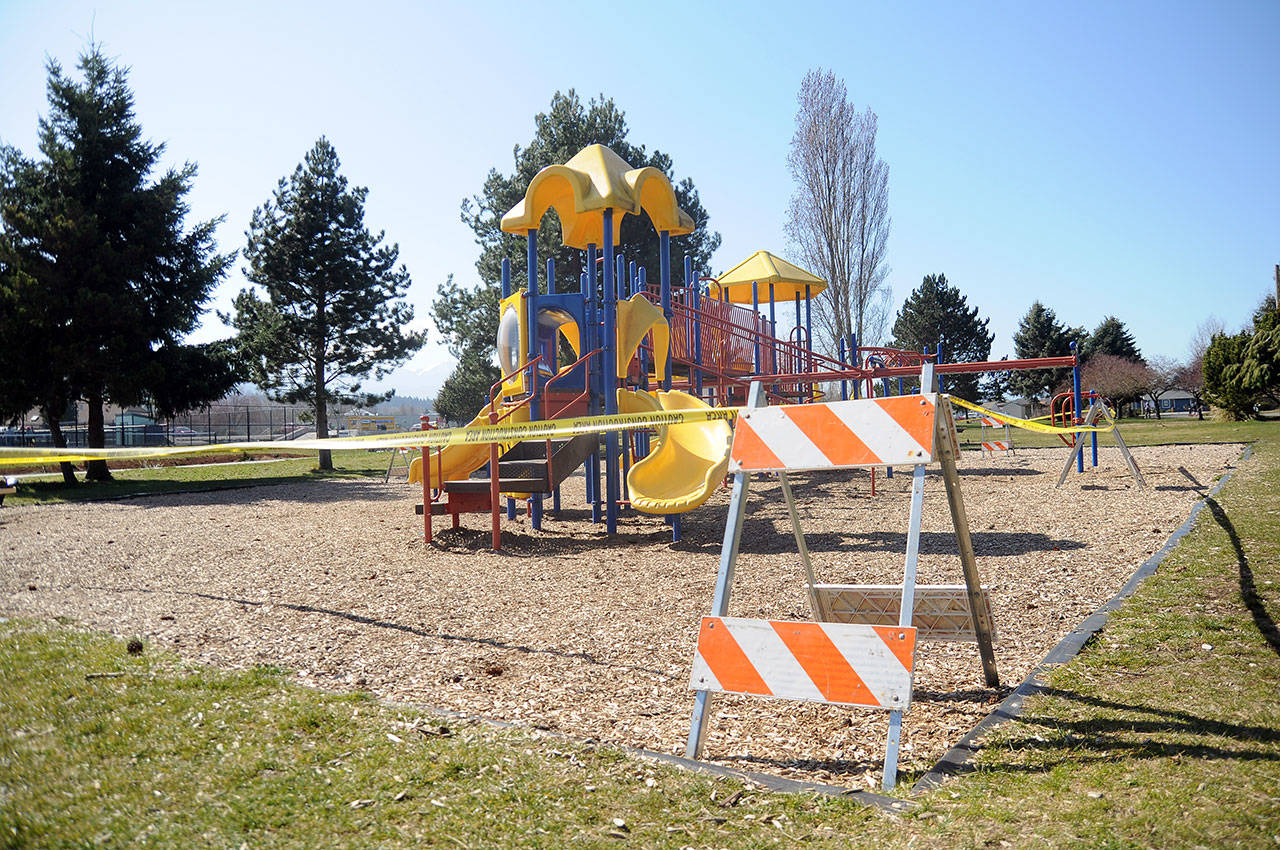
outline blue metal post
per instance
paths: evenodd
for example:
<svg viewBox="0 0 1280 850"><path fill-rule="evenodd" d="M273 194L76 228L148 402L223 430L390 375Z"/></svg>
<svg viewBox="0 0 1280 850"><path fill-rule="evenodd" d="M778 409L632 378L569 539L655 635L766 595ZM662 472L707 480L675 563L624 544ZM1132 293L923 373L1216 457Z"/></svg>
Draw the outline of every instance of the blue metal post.
<svg viewBox="0 0 1280 850"><path fill-rule="evenodd" d="M538 355L538 315L537 310L538 288L538 268L537 229L530 229L527 234L528 292L528 345L527 358L531 360ZM541 419L539 392L539 368L536 364L531 367L527 386L530 393L530 422ZM535 493L531 497L530 516L532 530L541 531L542 509L542 496Z"/></svg>
<svg viewBox="0 0 1280 850"><path fill-rule="evenodd" d="M852 365L856 368L860 365L858 362L856 334L849 332L848 334L847 347ZM853 383L853 396L856 400L861 397L861 390L860 381L856 380Z"/></svg>
<svg viewBox="0 0 1280 850"><path fill-rule="evenodd" d="M692 321L692 359L696 365L691 369L694 388L694 395L701 398L702 394L702 344L701 321L695 312ZM694 277L691 257L686 254L684 266L686 283L690 307L695 311L700 310L700 297L698 283Z"/></svg>
<svg viewBox="0 0 1280 850"><path fill-rule="evenodd" d="M943 350L940 341L935 346L936 355L935 362L939 365L941 365L943 361ZM938 371L937 376L938 392L945 392L944 376Z"/></svg>
<svg viewBox="0 0 1280 850"><path fill-rule="evenodd" d="M1073 401L1073 419L1081 419L1081 379L1078 360L1073 364L1072 371ZM1082 451L1077 456L1077 463L1078 473L1084 473L1084 457ZM1077 354L1077 343L1071 342L1071 353L1074 358ZM1077 434L1077 440L1082 439L1083 435Z"/></svg>
<svg viewBox="0 0 1280 850"><path fill-rule="evenodd" d="M812 328L812 307L811 287L806 284L805 291L806 340L806 346L811 356L813 351ZM809 370L812 370L812 362L809 365ZM810 357L811 362L813 357Z"/></svg>
<svg viewBox="0 0 1280 850"><path fill-rule="evenodd" d="M660 294L661 308L669 326L673 317L671 299L670 232L665 230L660 232ZM665 377L662 383L662 390L670 390L672 365L670 348L669 346L664 371Z"/></svg>
<svg viewBox="0 0 1280 850"><path fill-rule="evenodd" d="M761 341L758 329L760 323L758 282L752 281L752 288L753 323L757 329L754 335L754 358L753 362L755 377L761 375Z"/></svg>
<svg viewBox="0 0 1280 850"><path fill-rule="evenodd" d="M591 242L587 248L587 266L586 279L588 330L587 337L590 341L583 344L584 352L601 348L599 288L597 284L597 246ZM600 484L600 458L598 448L588 458L587 475L590 483L589 496L593 523L599 523L602 518L602 496ZM589 410L592 414L599 414L603 392L603 350L600 355L588 362Z"/></svg>
<svg viewBox="0 0 1280 850"><path fill-rule="evenodd" d="M1098 465L1098 437L1097 432L1091 432L1090 436L1091 440L1092 460L1092 466L1096 468ZM1091 389L1090 392L1090 396L1091 404L1096 395L1095 391Z"/></svg>
<svg viewBox="0 0 1280 850"><path fill-rule="evenodd" d="M603 381L605 412L609 415L617 414L616 381L616 314L617 284L615 280L615 261L613 239L613 210L609 207L603 211L604 254L603 263L604 269L602 310L604 314L603 341ZM612 430L605 433L606 455L606 531L610 536L616 533L619 491L617 473L618 447L618 431Z"/></svg>
<svg viewBox="0 0 1280 850"><path fill-rule="evenodd" d="M776 312L774 282L769 283L769 303L770 333L774 341L771 347L771 374L777 375L777 347Z"/></svg>
<svg viewBox="0 0 1280 850"><path fill-rule="evenodd" d="M584 298L584 327L579 329L581 354L594 349L594 294L590 285L588 274L584 271L580 276L580 291ZM593 522L598 522L597 509L598 469L596 453L592 452L583 465L585 480L585 496L587 503L593 507ZM584 377L589 415L597 413L596 399L593 374L588 361ZM590 245L588 253L588 257L594 254L594 245Z"/></svg>
<svg viewBox="0 0 1280 850"><path fill-rule="evenodd" d="M844 337L838 340L838 355L842 366L846 364L846 346ZM841 401L848 399L847 384L847 380L841 379L840 384Z"/></svg>

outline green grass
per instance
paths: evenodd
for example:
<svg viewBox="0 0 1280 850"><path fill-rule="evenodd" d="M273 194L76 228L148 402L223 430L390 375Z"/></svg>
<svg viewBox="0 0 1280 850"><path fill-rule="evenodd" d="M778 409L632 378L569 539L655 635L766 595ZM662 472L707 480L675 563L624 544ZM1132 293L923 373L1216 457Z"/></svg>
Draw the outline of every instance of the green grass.
<svg viewBox="0 0 1280 850"><path fill-rule="evenodd" d="M1052 843L1085 846L1274 846L1280 843L1280 635L1280 508L1273 494L1280 489L1280 426L1253 424L1256 454L1201 514L1196 527L1078 659L1054 672L1049 694L1028 701L1025 717L1002 728L982 752L979 772L947 785L929 800L931 810L954 821L954 833L976 841L1005 840L1017 846Z"/></svg>
<svg viewBox="0 0 1280 850"><path fill-rule="evenodd" d="M153 649L131 656L121 641L52 623L0 623L0 847L150 844L184 846L682 847L867 846L1275 847L1280 841L1280 631L1280 506L1280 427L1252 423L1256 452L1203 513L1196 528L1078 658L1053 673L1050 693L1030 699L1023 717L1002 727L986 742L972 770L919 798L920 808L895 817L843 800L748 791L731 806L721 806L742 785L646 764L613 750L450 721L451 735L433 734L441 721L357 696L327 694L295 686L278 670L227 672L190 666Z"/></svg>
<svg viewBox="0 0 1280 850"><path fill-rule="evenodd" d="M721 806L741 784L691 775L633 760L619 752L436 718L379 704L363 696L326 694L289 684L281 672L263 668L233 673L188 666L153 650L130 656L124 642L52 624L10 622L0 627L0 846L227 846L534 847L705 844L744 846L790 846L795 840L854 831L881 817L849 801L753 793Z"/></svg>
<svg viewBox="0 0 1280 850"><path fill-rule="evenodd" d="M1124 441L1129 447L1151 445L1238 442L1250 443L1280 433L1280 420L1235 422L1219 422L1182 417L1169 417L1164 419L1121 419L1119 424ZM1021 429L1011 429L1014 448L1054 447L1067 448L1058 435L1038 433ZM958 419L957 426L961 441L971 448L976 448L981 441L981 427ZM1099 434L1099 446L1115 446L1114 439L1108 434ZM988 430L988 436L1001 440L1002 429Z"/></svg>
<svg viewBox="0 0 1280 850"><path fill-rule="evenodd" d="M5 505L44 504L87 501L200 490L210 490L295 482L301 480L342 477L381 477L386 471L389 456L386 451L341 450L332 452L335 469L331 472L318 472L316 456L302 457L263 463L207 464L112 470L115 480L107 482L81 482L75 486L65 486L59 474L19 482L17 492L5 498Z"/></svg>

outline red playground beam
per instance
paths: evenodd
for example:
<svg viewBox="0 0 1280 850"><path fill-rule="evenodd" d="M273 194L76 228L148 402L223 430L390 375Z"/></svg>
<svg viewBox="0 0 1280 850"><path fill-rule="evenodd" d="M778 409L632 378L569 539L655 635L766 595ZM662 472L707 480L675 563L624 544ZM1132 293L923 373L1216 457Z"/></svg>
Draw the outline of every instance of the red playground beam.
<svg viewBox="0 0 1280 850"><path fill-rule="evenodd" d="M908 366L860 368L773 375L745 376L739 382L758 380L774 383L816 383L900 377L918 377L922 368L918 364ZM1054 368L1073 368L1076 364L1076 358L1072 356L1057 357L934 364L935 374L957 374Z"/></svg>

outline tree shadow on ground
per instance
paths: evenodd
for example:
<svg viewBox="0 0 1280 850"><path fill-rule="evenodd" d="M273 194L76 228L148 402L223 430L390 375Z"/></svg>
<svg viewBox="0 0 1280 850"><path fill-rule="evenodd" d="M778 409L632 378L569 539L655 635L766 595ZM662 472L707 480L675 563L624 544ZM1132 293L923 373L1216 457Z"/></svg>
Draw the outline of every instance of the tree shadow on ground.
<svg viewBox="0 0 1280 850"><path fill-rule="evenodd" d="M259 478L244 482L209 482L208 486L188 485L183 489L133 492L122 491L118 494L106 496L102 500L127 500L147 509L187 506L193 507L232 504L238 505L271 502L286 502L304 504L323 504L354 501L385 502L407 499L403 491L380 480L358 475L340 475L311 479L289 476ZM410 516L413 508L409 505Z"/></svg>
<svg viewBox="0 0 1280 850"><path fill-rule="evenodd" d="M1046 471L1022 467L959 467L958 471L962 479L966 477L1009 476L1036 476L1048 474Z"/></svg>
<svg viewBox="0 0 1280 850"><path fill-rule="evenodd" d="M1239 585L1242 599L1263 639L1275 654L1280 655L1280 631L1261 597L1258 593L1252 569L1236 529L1225 511L1214 498L1206 498L1205 503L1215 521L1228 536L1237 561Z"/></svg>
<svg viewBox="0 0 1280 850"><path fill-rule="evenodd" d="M977 532L971 534L975 553L980 556L1024 555L1035 552L1082 550L1088 545L1081 541L1057 538L1038 532ZM810 553L837 553L906 552L907 533L901 532L876 531L872 532L829 532L807 533L804 538ZM796 552L796 543L788 520L756 519L747 518L744 522L739 552L746 554L778 554ZM921 531L919 548L920 554L958 554L955 532ZM718 539L699 542L683 541L672 548L702 554L714 554L720 552L722 541Z"/></svg>
<svg viewBox="0 0 1280 850"><path fill-rule="evenodd" d="M1044 716L1029 712L1014 718L1014 734L1000 743L1001 751L1036 753L1033 763L988 762L983 767L969 762L942 771L950 775L969 774L980 769L1019 773L1045 773L1062 764L1077 765L1133 759L1166 759L1181 757L1201 759L1280 762L1280 730L1263 726L1232 723L1186 712L1133 703L1122 703L1056 688L1045 688L1040 694L1101 709L1106 715L1077 719Z"/></svg>

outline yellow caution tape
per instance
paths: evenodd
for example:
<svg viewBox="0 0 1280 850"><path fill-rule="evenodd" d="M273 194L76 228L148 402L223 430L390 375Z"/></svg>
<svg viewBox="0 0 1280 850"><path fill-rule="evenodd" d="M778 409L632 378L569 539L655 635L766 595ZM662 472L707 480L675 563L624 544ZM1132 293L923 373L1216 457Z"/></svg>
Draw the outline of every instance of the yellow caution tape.
<svg viewBox="0 0 1280 850"><path fill-rule="evenodd" d="M45 447L0 447L0 464L46 464L62 462L82 463L91 460L121 460L200 455L218 452L267 452L389 448L414 446L441 447L482 443L504 443L523 440L564 437L587 433L620 430L631 430L696 422L732 420L741 408L727 407L702 410L657 411L466 427L342 438L283 441L260 441L177 447L75 449L61 449Z"/></svg>
<svg viewBox="0 0 1280 850"><path fill-rule="evenodd" d="M995 412L955 396L950 396L950 400L957 405L979 413L1006 424L1023 429L1039 433L1053 434L1074 433L1103 433L1112 431L1115 427L1114 421L1106 426L1079 426L1063 427L1046 425L1033 420L1022 419Z"/></svg>

